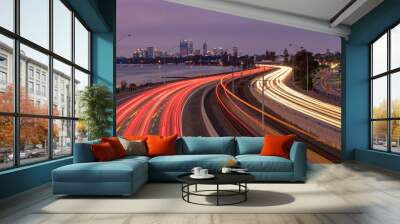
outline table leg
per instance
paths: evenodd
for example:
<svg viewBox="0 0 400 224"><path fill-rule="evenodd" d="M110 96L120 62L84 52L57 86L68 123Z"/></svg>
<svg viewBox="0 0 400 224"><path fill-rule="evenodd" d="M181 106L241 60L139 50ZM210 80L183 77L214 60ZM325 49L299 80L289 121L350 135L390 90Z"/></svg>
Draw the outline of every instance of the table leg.
<svg viewBox="0 0 400 224"><path fill-rule="evenodd" d="M195 184L195 192L197 192L198 191L197 184Z"/></svg>
<svg viewBox="0 0 400 224"><path fill-rule="evenodd" d="M248 190L247 187L247 183L245 183L245 201L247 201L247 194Z"/></svg>
<svg viewBox="0 0 400 224"><path fill-rule="evenodd" d="M187 187L187 192L188 190L187 197L187 201L190 202L189 198L190 192L190 184L188 184Z"/></svg>
<svg viewBox="0 0 400 224"><path fill-rule="evenodd" d="M217 206L219 206L219 184L217 184Z"/></svg>

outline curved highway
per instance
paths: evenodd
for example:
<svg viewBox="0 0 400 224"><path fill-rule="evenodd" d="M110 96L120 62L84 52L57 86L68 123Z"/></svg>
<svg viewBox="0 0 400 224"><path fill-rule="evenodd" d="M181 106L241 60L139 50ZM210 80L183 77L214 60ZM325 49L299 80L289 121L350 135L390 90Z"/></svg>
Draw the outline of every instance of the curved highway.
<svg viewBox="0 0 400 224"><path fill-rule="evenodd" d="M125 101L118 106L116 111L117 115L117 132L120 134L125 134L144 135L150 133L165 135L176 134L180 136L184 135L182 128L182 121L183 113L186 102L195 91L208 85L214 87L219 80L226 75L218 75L189 79L170 83L152 88L138 93ZM255 74L265 70L264 68L257 68L241 72L230 73L227 75L233 78L238 77L242 77Z"/></svg>
<svg viewBox="0 0 400 224"><path fill-rule="evenodd" d="M306 95L299 92L285 85L284 81L289 78L292 71L292 68L284 66L272 66L278 69L271 73L255 78L253 82L256 89L261 92L264 91L265 96L289 108L302 113L312 118L314 118L337 128L341 128L341 108Z"/></svg>

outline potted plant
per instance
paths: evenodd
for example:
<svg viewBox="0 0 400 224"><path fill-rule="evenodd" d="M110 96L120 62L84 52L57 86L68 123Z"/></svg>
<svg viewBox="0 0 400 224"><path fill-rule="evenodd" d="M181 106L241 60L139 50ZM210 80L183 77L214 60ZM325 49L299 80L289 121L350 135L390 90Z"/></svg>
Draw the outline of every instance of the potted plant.
<svg viewBox="0 0 400 224"><path fill-rule="evenodd" d="M89 140L97 139L102 137L109 136L110 134L109 130L112 125L112 121L111 118L113 114L113 97L112 93L107 86L100 84L96 84L89 87L87 87L80 93L79 104L82 110L81 119L84 120L79 123L84 124L87 128L88 136Z"/></svg>

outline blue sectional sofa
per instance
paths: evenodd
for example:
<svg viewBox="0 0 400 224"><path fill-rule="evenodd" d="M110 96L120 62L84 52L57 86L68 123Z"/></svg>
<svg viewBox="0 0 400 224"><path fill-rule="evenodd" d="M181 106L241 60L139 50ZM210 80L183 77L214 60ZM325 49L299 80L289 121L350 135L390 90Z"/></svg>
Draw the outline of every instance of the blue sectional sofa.
<svg viewBox="0 0 400 224"><path fill-rule="evenodd" d="M264 137L182 137L176 141L177 155L152 157L140 156L129 156L121 159L105 162L96 162L90 148L90 144L99 143L95 141L75 144L74 163L56 169L52 171L53 190L54 194L80 195L132 195L143 185L147 182L175 181L178 175L189 172L194 167L199 166L208 169L212 172L217 172L230 160L236 160L241 167L246 169L256 177L256 181L263 182L274 182L278 181L293 182L304 182L306 178L306 147L304 143L294 141L290 153L290 159L272 156L258 156L263 145Z"/></svg>

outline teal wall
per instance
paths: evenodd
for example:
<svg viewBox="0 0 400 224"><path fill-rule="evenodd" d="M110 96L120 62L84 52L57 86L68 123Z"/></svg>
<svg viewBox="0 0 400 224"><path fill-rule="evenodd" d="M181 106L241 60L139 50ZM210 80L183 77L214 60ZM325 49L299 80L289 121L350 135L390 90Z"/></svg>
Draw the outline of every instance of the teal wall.
<svg viewBox="0 0 400 224"><path fill-rule="evenodd" d="M48 183L51 179L51 171L56 168L62 166L67 165L72 163L72 157L62 159L49 161L43 163L35 164L1 172L0 175L1 190L0 191L0 199L22 192L41 185Z"/></svg>
<svg viewBox="0 0 400 224"><path fill-rule="evenodd" d="M109 87L113 94L115 94L115 82L116 78L115 61L115 48L116 26L116 1L99 1L102 3L98 5L99 10L104 17L105 21L109 28L107 32L92 32L92 70L93 74L92 81L94 83L98 83L103 84ZM112 120L113 126L109 128L109 132L115 135L115 119L116 115L115 110L116 106L114 104L113 111L113 115Z"/></svg>
<svg viewBox="0 0 400 224"><path fill-rule="evenodd" d="M92 50L91 54L92 58L92 63L91 67L93 72L92 83L102 83L107 85L112 90L114 90L115 76L115 65L114 61L115 49L115 17L116 13L115 0L66 0L85 22L92 32ZM72 163L72 157L62 159L54 160L0 172L0 199L19 193L44 184L51 181L51 171L56 168L62 166ZM110 131L115 129L111 126ZM112 117L113 121L115 116Z"/></svg>
<svg viewBox="0 0 400 224"><path fill-rule="evenodd" d="M369 150L370 133L369 114L369 107L370 103L369 92L369 43L394 24L400 21L400 0L386 0L351 27L351 34L348 40L343 40L342 47L344 67L343 94L344 100L342 116L343 121L342 158L345 160L356 160L394 170L398 170L400 166L400 161L398 156L390 155L390 160L386 153Z"/></svg>

